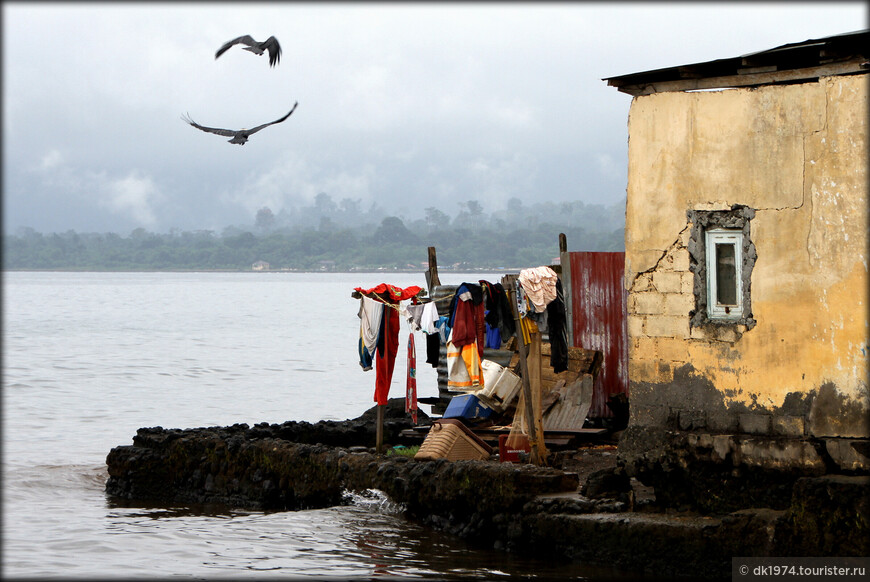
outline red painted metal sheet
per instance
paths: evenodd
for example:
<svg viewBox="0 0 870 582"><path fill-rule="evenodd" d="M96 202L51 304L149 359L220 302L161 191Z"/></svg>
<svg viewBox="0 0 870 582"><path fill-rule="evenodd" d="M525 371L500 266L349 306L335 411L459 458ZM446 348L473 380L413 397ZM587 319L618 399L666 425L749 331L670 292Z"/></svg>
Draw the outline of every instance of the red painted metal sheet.
<svg viewBox="0 0 870 582"><path fill-rule="evenodd" d="M602 351L603 362L594 384L592 404L588 414L589 418L607 418L615 416L607 406L608 399L615 394L624 393L628 397L628 345L627 322L627 292L623 286L625 258L625 252L569 252L568 256L570 264L573 341L575 346Z"/></svg>

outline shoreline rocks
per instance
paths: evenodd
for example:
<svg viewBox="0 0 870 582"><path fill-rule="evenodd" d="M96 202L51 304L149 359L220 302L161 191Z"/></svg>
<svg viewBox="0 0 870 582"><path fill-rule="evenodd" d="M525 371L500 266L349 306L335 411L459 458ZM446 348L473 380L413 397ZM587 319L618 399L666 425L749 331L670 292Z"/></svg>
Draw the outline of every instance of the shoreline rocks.
<svg viewBox="0 0 870 582"><path fill-rule="evenodd" d="M869 556L867 524L870 477L838 475L800 478L791 493L791 498L776 507L758 507L707 515L694 511L681 511L635 500L630 479L619 466L593 471L582 482L577 472L493 461L420 461L398 455L379 456L373 453L375 407L357 419L336 422L265 424L187 429L139 428L132 444L112 448L107 457L109 476L105 493L120 500L171 503L216 504L263 510L298 510L349 504L348 492L378 489L403 507L406 516L485 547L589 563L664 576L697 576L731 579L731 556ZM389 445L403 444L399 432L411 426L400 399L392 399L385 413L384 438ZM420 412L423 425L429 420Z"/></svg>

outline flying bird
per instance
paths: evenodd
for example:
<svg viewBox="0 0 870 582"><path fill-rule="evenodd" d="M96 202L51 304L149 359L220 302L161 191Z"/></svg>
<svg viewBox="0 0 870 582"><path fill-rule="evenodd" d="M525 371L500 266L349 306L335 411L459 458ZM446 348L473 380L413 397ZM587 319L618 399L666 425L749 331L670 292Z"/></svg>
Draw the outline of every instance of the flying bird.
<svg viewBox="0 0 870 582"><path fill-rule="evenodd" d="M230 48L237 44L242 44L249 45L242 49L258 55L263 55L264 51L268 51L270 68L274 66L279 62L282 51L277 39L271 35L266 41L258 42L248 35L244 35L227 42L215 53L215 60Z"/></svg>
<svg viewBox="0 0 870 582"><path fill-rule="evenodd" d="M200 130L232 138L227 142L235 144L244 145L248 140L251 135L270 125L276 124L284 121L294 112L299 102L296 102L291 110L285 115L279 119L255 127L251 129L232 130L228 129L214 128L203 126L193 121L189 116L182 117L183 121Z"/></svg>

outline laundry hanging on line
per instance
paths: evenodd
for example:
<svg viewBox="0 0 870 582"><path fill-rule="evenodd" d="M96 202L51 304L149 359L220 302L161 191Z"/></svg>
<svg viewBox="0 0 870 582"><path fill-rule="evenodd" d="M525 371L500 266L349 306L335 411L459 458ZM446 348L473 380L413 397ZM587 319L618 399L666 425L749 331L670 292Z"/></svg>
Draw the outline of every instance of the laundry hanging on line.
<svg viewBox="0 0 870 582"><path fill-rule="evenodd" d="M536 268L521 270L516 283L518 310L522 317L538 321L545 321L551 349L550 364L556 374L568 369L568 344L565 302L561 282L558 276L550 267L541 266Z"/></svg>
<svg viewBox="0 0 870 582"><path fill-rule="evenodd" d="M558 275L549 266L541 266L534 268L524 269L520 271L518 279L528 299L532 304L536 312L541 313L545 311L547 305L556 298L556 283L558 279Z"/></svg>
<svg viewBox="0 0 870 582"><path fill-rule="evenodd" d="M372 370L372 365L376 350L380 331L384 305L382 302L374 300L365 296L361 296L360 305L358 315L360 319L360 331L359 346L360 364L364 371Z"/></svg>
<svg viewBox="0 0 870 582"><path fill-rule="evenodd" d="M399 312L400 302L404 300L415 299L423 289L418 286L403 288L383 283L367 290L357 286L354 296L361 299L360 316L361 321L360 342L360 363L364 370L371 370L371 360L369 360L367 369L364 358L367 351L364 338L372 336L371 321L364 321L363 315L366 298L383 304L382 308L373 360L376 373L374 400L379 406L387 404L398 347L398 339L400 323ZM363 329L364 324L367 329Z"/></svg>

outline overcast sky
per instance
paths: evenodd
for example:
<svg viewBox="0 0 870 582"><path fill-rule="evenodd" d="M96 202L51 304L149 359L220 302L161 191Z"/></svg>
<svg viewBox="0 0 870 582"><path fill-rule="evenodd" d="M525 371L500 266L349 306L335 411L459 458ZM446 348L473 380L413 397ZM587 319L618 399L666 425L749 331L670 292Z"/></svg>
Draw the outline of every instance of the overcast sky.
<svg viewBox="0 0 870 582"><path fill-rule="evenodd" d="M726 3L341 3L83 3L3 2L3 231L31 227L41 232L115 232L125 236L139 226L151 231L221 229L231 225L252 225L257 210L265 206L273 211L310 204L318 193L361 201L364 209L375 202L401 217L417 218L431 205L454 217L463 201L478 200L486 213L504 208L507 199L613 204L625 197L629 97L608 86L601 78L740 55L789 43L868 28L866 2ZM213 54L224 42L246 33L261 41L274 34L284 48L280 65L270 69L267 60L235 47L216 60ZM227 143L228 138L201 132L179 119L185 112L202 125L238 129L283 117L297 100L300 105L291 117L254 135L244 147Z"/></svg>

